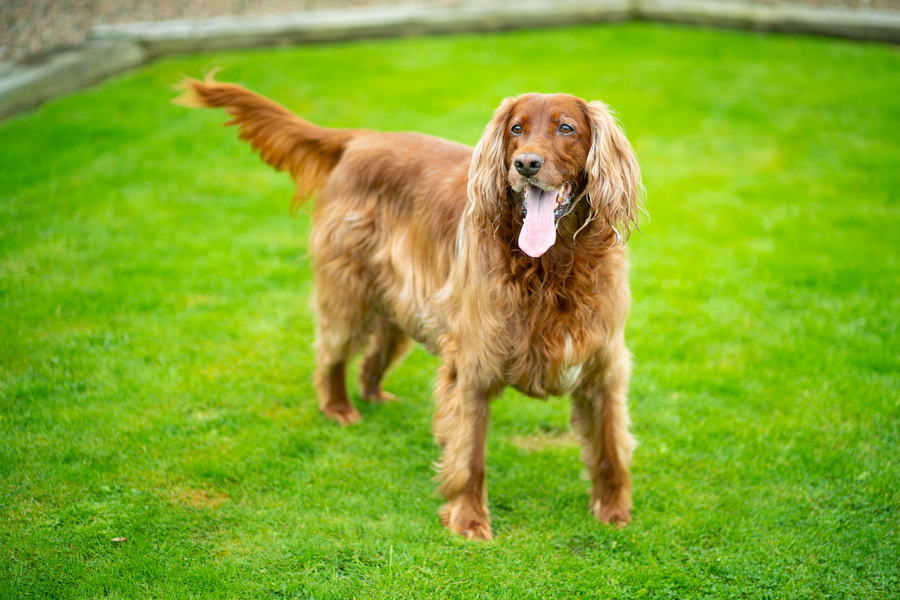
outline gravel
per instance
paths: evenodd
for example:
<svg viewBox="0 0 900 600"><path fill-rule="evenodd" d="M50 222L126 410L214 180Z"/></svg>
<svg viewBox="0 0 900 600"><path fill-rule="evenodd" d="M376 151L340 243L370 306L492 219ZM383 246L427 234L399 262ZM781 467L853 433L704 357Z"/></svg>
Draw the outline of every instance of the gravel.
<svg viewBox="0 0 900 600"><path fill-rule="evenodd" d="M362 6L412 4L395 0L135 0L127 1L105 0L0 0L0 59L23 60L81 43L94 25L104 24L138 22L231 15L238 16L256 16L314 9L338 9ZM461 2L419 0L414 4L442 6L457 4Z"/></svg>
<svg viewBox="0 0 900 600"><path fill-rule="evenodd" d="M232 15L255 16L313 9L335 9L379 5L403 5L448 6L475 3L477 0L136 0L126 1L104 0L0 0L0 59L10 59L26 62L49 52L81 43L92 27L99 24L105 24ZM792 4L900 10L900 0L792 0ZM759 4L779 4L781 0L742 0Z"/></svg>

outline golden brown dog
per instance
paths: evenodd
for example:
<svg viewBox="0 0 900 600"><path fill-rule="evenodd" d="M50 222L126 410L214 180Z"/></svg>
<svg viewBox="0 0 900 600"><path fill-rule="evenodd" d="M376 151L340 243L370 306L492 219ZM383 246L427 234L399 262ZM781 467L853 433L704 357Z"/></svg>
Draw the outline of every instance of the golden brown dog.
<svg viewBox="0 0 900 600"><path fill-rule="evenodd" d="M453 531L471 538L492 538L485 482L485 441L489 402L510 385L532 397L571 394L572 425L585 444L583 459L592 479L590 507L599 521L620 524L630 522L631 486L629 467L633 446L625 401L631 360L623 338L630 299L625 241L636 223L643 191L638 164L628 141L604 105L567 95L528 94L502 101L475 148L421 134L323 128L307 122L281 106L238 85L209 80L186 79L180 103L195 107L224 107L241 133L275 169L287 169L296 181L298 203L317 190L309 248L314 260L318 314L315 382L321 411L343 425L361 419L344 389L346 362L368 341L360 373L361 397L376 402L392 398L379 384L386 371L415 339L440 357L433 432L443 452L439 465L439 490L448 503L441 509L442 522Z"/></svg>

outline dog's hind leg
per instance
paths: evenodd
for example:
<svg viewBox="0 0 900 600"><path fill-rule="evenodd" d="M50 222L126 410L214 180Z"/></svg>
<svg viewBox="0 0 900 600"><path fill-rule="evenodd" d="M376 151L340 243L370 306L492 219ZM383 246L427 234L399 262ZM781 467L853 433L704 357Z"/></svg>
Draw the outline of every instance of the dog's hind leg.
<svg viewBox="0 0 900 600"><path fill-rule="evenodd" d="M382 314L378 316L374 332L371 336L368 350L360 368L359 382L362 399L374 402L393 401L397 398L382 389L381 384L382 379L389 368L406 354L411 344L411 339L398 327Z"/></svg>
<svg viewBox="0 0 900 600"><path fill-rule="evenodd" d="M318 308L317 332L315 345L317 366L314 376L320 410L328 417L343 425L359 421L361 416L348 397L345 384L346 366L349 360L362 344L370 330L363 283L354 286L346 279L334 285L335 281L330 281L325 270L319 269L317 276L318 289L316 296ZM341 290L338 294L332 290Z"/></svg>
<svg viewBox="0 0 900 600"><path fill-rule="evenodd" d="M630 357L623 340L619 339L611 347L605 365L596 375L572 395L572 427L581 436L585 444L582 454L582 458L589 472L592 482L590 506L598 521L622 526L631 521L632 494L629 467L633 449L636 444L628 429L630 423L628 415L626 394L630 370Z"/></svg>
<svg viewBox="0 0 900 600"><path fill-rule="evenodd" d="M334 420L343 425L350 424L360 420L361 416L347 396L345 384L345 376L346 362L341 360L318 368L314 377L319 399L319 407L325 416Z"/></svg>
<svg viewBox="0 0 900 600"><path fill-rule="evenodd" d="M334 420L343 425L349 424L360 420L361 416L348 397L345 384L346 364L352 352L350 334L345 327L334 322L331 318L320 313L316 343L317 368L313 377L318 397L319 407L325 416Z"/></svg>

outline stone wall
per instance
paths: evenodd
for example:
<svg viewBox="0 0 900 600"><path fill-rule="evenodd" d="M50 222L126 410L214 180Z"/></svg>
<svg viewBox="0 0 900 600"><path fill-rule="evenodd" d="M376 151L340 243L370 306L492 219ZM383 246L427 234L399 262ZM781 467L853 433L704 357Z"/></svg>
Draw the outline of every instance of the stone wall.
<svg viewBox="0 0 900 600"><path fill-rule="evenodd" d="M409 5L436 7L495 4L520 4L521 0L217 0L66 0L0 0L0 59L27 60L31 57L42 55L59 48L77 46L84 40L92 28L98 25L194 18L202 18L229 15L250 17L313 9L335 9L368 6ZM790 0L743 0L744 4L766 6L790 5L900 11L900 0Z"/></svg>

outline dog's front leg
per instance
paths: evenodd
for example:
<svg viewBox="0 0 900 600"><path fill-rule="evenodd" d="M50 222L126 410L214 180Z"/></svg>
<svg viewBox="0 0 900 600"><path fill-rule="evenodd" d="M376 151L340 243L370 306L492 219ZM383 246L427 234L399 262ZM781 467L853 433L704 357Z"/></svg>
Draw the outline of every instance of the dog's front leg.
<svg viewBox="0 0 900 600"><path fill-rule="evenodd" d="M433 427L434 435L443 452L439 465L439 491L448 503L439 511L442 522L449 529L470 539L492 539L485 478L485 440L490 398L497 393L475 385L459 374L454 363L445 363L439 371L436 393L436 410Z"/></svg>
<svg viewBox="0 0 900 600"><path fill-rule="evenodd" d="M595 517L602 522L621 526L631 522L632 494L629 467L635 442L629 431L629 420L626 395L630 369L630 355L621 341L612 347L603 367L598 369L593 377L586 378L585 383L572 394L572 427L585 444L582 454L582 458L589 472L592 482L590 506Z"/></svg>

